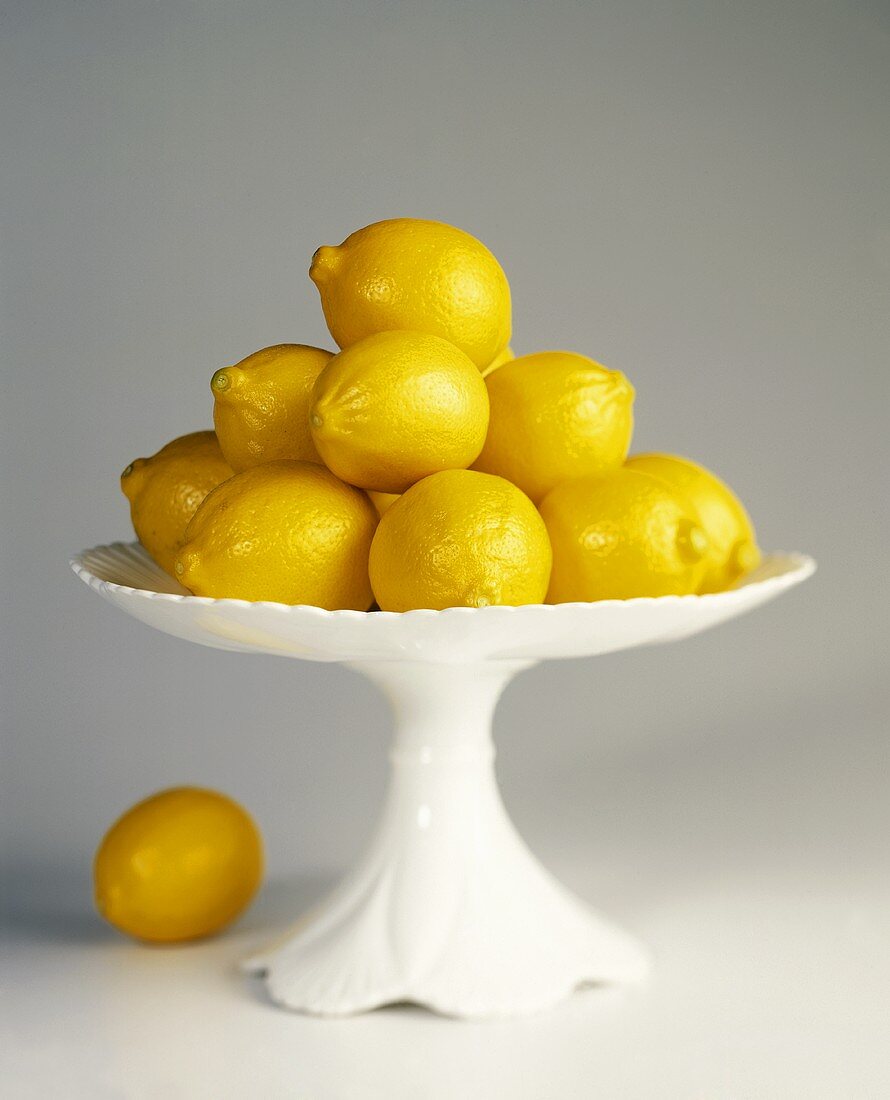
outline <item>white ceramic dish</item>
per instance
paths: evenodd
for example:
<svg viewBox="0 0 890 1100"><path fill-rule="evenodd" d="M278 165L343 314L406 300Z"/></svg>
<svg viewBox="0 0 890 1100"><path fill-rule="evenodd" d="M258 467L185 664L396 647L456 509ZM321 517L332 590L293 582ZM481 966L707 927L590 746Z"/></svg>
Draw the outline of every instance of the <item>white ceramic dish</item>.
<svg viewBox="0 0 890 1100"><path fill-rule="evenodd" d="M72 568L92 589L136 618L178 637L218 648L348 664L372 679L391 700L396 718L389 793L379 827L364 858L326 901L301 919L286 937L246 965L264 975L272 998L282 1006L322 1015L343 1015L408 1000L458 1017L493 1017L535 1011L551 1005L582 984L639 981L649 968L645 949L563 889L532 856L507 818L494 781L490 717L508 679L540 660L587 656L686 637L757 607L811 576L816 563L801 554L773 554L735 590L711 595L547 605L382 612L328 611L314 607L192 597L153 563L138 545L115 544L86 551L72 560Z"/></svg>

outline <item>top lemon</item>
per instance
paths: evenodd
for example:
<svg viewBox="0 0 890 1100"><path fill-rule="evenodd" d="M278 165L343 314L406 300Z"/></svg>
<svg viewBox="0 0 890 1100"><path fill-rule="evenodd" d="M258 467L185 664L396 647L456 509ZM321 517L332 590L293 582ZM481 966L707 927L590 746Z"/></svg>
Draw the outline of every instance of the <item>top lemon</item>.
<svg viewBox="0 0 890 1100"><path fill-rule="evenodd" d="M490 400L490 422L486 442L473 468L509 479L537 503L552 487L568 479L596 474L621 466L628 452L633 426L634 389L621 372L609 370L587 357L570 352L552 351L527 355L504 363L484 376Z"/></svg>
<svg viewBox="0 0 890 1100"><path fill-rule="evenodd" d="M688 459L665 454L640 454L627 459L626 468L642 471L659 478L683 493L696 509L708 540L705 574L698 587L700 593L723 591L758 565L761 557L752 523L743 505L730 488L710 471Z"/></svg>
<svg viewBox="0 0 890 1100"><path fill-rule="evenodd" d="M239 472L261 463L283 459L320 462L310 435L308 415L312 389L318 375L331 357L330 352L314 347L295 344L283 344L260 349L234 366L219 369L213 376L211 386L214 397L214 423L223 455L235 471Z"/></svg>
<svg viewBox="0 0 890 1100"><path fill-rule="evenodd" d="M314 255L309 275L318 288L328 328L341 350L374 333L395 330L408 330L440 336L461 349L481 370L489 366L509 342L511 334L511 302L509 284L497 259L481 242L462 230L436 221L402 218L374 223L350 235L340 246L321 246Z"/></svg>

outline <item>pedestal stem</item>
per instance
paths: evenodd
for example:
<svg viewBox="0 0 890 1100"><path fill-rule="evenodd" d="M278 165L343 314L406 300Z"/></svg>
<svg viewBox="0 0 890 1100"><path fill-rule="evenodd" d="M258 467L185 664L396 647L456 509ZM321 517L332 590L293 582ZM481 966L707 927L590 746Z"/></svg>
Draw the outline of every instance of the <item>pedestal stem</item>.
<svg viewBox="0 0 890 1100"><path fill-rule="evenodd" d="M492 662L473 664L435 664L403 662L369 662L351 666L374 682L390 702L396 719L395 751L407 751L423 742L441 753L470 746L481 747L490 746L491 718L498 700L509 680L531 663L525 662Z"/></svg>
<svg viewBox="0 0 890 1100"><path fill-rule="evenodd" d="M494 779L491 717L499 695L510 678L526 665L516 663L463 665L381 662L354 666L377 684L391 701L396 719L389 786L382 818L367 853L329 899L301 922L285 942L249 963L251 969L265 973L271 997L288 1006L322 1014L346 1014L405 999L457 1016L492 1016L527 1012L550 1005L584 981L631 981L645 971L644 955L631 939L588 910L548 874L523 844L506 814Z"/></svg>

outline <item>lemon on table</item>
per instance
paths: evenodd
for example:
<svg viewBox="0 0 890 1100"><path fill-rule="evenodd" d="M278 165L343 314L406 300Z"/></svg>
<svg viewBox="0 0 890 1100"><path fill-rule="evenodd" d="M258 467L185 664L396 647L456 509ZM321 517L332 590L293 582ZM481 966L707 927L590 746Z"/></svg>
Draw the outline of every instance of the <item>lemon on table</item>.
<svg viewBox="0 0 890 1100"><path fill-rule="evenodd" d="M478 607L497 604L515 605L544 601L551 569L551 549L545 525L531 501L520 490L502 478L467 470L452 470L430 475L407 490L382 516L371 547L370 572L375 597L382 610L403 611L415 608Z"/></svg>
<svg viewBox="0 0 890 1100"><path fill-rule="evenodd" d="M369 336L333 357L316 380L310 414L311 435L322 459L336 475L351 484L379 492L400 493L425 476L444 469L467 468L480 453L488 425L488 394L481 374L463 352L439 336L405 331L390 331Z"/></svg>
<svg viewBox="0 0 890 1100"><path fill-rule="evenodd" d="M482 370L483 377L487 377L486 376L506 363L515 360L515 354L510 346L508 346L494 358L489 365Z"/></svg>
<svg viewBox="0 0 890 1100"><path fill-rule="evenodd" d="M553 566L547 600L552 603L695 593L705 572L708 543L695 508L678 490L648 473L623 467L605 474L567 481L554 488L543 500L539 509L549 532L553 553Z"/></svg>
<svg viewBox="0 0 890 1100"><path fill-rule="evenodd" d="M632 456L626 463L627 468L640 470L660 478L680 490L695 507L709 543L706 559L706 570L698 589L700 593L723 591L759 564L761 557L752 523L743 505L730 488L712 472L688 459L672 455L651 453Z"/></svg>
<svg viewBox="0 0 890 1100"><path fill-rule="evenodd" d="M367 610L373 600L368 575L368 555L378 516L366 493L344 483L323 466L306 462L281 460L248 469L232 477L204 501L189 526L176 563L176 576L195 595L212 597L313 605L331 610L342 609Z"/></svg>
<svg viewBox="0 0 890 1100"><path fill-rule="evenodd" d="M320 461L310 435L308 417L312 388L319 373L333 354L317 347L295 344L282 344L261 349L235 365L216 370L210 384L214 397L214 423L222 453L236 472L266 462L281 459Z"/></svg>
<svg viewBox="0 0 890 1100"><path fill-rule="evenodd" d="M200 431L174 439L150 458L137 458L126 467L121 476L121 488L130 503L131 520L138 539L155 561L169 573L173 573L176 556L187 526L201 502L209 492L232 475L233 471L222 455L217 439L213 431Z"/></svg>
<svg viewBox="0 0 890 1100"><path fill-rule="evenodd" d="M353 233L339 246L322 246L314 254L309 274L319 291L328 328L340 348L347 348L371 334L393 330L409 330L437 335L457 346L481 369L487 367L509 342L511 331L511 303L509 286L502 268L490 251L470 234L441 222L404 218L377 222Z"/></svg>
<svg viewBox="0 0 890 1100"><path fill-rule="evenodd" d="M221 793L193 787L182 787L159 792L132 807L108 830L94 858L94 896L99 913L119 930L139 939L155 942L174 942L207 936L225 927L246 909L260 885L263 871L262 840L253 820L241 806Z"/></svg>
<svg viewBox="0 0 890 1100"><path fill-rule="evenodd" d="M563 480L594 474L622 465L627 454L633 429L633 388L621 372L608 369L582 355L568 352L542 352L520 357L485 375L490 404L489 428L485 444L473 468L508 478L536 502Z"/></svg>

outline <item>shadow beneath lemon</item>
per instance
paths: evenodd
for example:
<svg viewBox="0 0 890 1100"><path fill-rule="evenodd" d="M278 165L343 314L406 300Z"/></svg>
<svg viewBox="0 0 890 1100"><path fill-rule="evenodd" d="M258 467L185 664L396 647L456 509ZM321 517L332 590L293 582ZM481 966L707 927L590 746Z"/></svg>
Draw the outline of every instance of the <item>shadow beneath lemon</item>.
<svg viewBox="0 0 890 1100"><path fill-rule="evenodd" d="M88 867L76 868L49 863L16 863L5 870L0 888L0 936L6 944L25 943L90 944L112 939L116 933L95 913L92 902L92 878Z"/></svg>
<svg viewBox="0 0 890 1100"><path fill-rule="evenodd" d="M65 945L106 943L141 947L154 954L214 947L224 949L231 943L232 950L241 953L248 951L254 939L257 946L285 931L335 885L336 873L312 873L289 880L271 880L263 886L256 900L243 917L215 936L176 944L142 944L119 933L100 917L93 906L91 873L88 867L74 870L52 864L28 863L14 866L5 873L0 891L0 938L10 944L41 943Z"/></svg>

